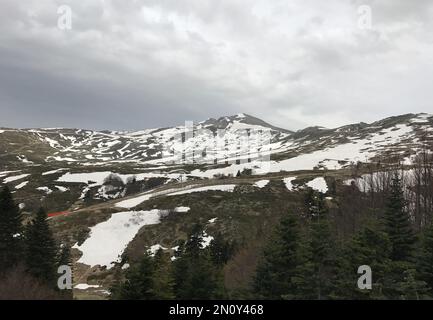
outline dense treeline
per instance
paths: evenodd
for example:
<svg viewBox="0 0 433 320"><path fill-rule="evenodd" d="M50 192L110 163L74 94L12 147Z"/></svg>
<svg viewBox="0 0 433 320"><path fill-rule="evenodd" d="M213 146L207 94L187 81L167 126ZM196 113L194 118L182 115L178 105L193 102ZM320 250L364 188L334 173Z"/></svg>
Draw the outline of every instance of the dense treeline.
<svg viewBox="0 0 433 320"><path fill-rule="evenodd" d="M57 280L60 275L56 273L59 265L71 265L68 246L57 246L48 224L46 212L41 208L30 222L23 224L23 217L13 199L10 189L6 186L0 193L0 299L65 299L72 298L72 292L68 290L58 291Z"/></svg>
<svg viewBox="0 0 433 320"><path fill-rule="evenodd" d="M143 256L139 262L126 271L125 279L117 279L111 290L111 298L125 300L178 299L186 300L201 299L222 299L227 297L224 287L223 278L223 267L230 258L234 250L234 245L223 239L221 234L216 235L208 247L204 248L204 236L203 227L197 224L193 228L186 241L180 244L174 257L170 258L170 255L161 249L157 251L153 257L147 252Z"/></svg>
<svg viewBox="0 0 433 320"><path fill-rule="evenodd" d="M311 191L305 195L305 215L289 214L283 217L265 248L254 279L253 289L257 297L268 299L433 299L433 227L427 223L417 234L416 220L410 212L404 190L401 172L393 171L384 201L383 212L373 211L353 235L347 239L339 239L332 230L334 221L331 217L323 194ZM370 267L372 272L372 289L358 288L358 268L365 265Z"/></svg>

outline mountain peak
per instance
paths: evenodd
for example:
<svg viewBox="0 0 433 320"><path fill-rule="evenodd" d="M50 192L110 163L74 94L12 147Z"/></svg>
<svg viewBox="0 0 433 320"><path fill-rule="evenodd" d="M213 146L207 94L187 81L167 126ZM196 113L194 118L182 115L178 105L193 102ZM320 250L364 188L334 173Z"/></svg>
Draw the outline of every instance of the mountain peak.
<svg viewBox="0 0 433 320"><path fill-rule="evenodd" d="M217 129L225 129L234 124L237 123L253 126L268 128L275 131L287 133L291 133L291 131L281 128L272 125L258 118L248 114L244 113L239 113L239 114L228 116L224 116L217 118L219 119L211 118L207 119L207 120L200 123L203 127L213 127Z"/></svg>

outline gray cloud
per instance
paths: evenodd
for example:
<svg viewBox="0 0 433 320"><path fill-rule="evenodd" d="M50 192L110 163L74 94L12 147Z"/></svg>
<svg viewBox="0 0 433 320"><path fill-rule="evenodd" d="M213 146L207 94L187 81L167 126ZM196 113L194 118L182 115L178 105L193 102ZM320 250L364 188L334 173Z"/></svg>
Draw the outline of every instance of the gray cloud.
<svg viewBox="0 0 433 320"><path fill-rule="evenodd" d="M376 120L383 117L408 112L432 112L433 84L432 1L374 0L343 2L336 0L272 1L258 0L246 2L241 0L213 1L183 1L153 0L144 1L88 0L84 2L48 0L44 1L30 0L25 1L3 0L0 6L0 127L79 127L105 129L136 129L179 124L186 120L197 120L242 112L253 114L276 125L292 129L313 125L333 127L352 122ZM73 30L62 31L57 28L57 7L68 3L73 11ZM373 17L373 29L364 30L358 28L358 5L371 5Z"/></svg>

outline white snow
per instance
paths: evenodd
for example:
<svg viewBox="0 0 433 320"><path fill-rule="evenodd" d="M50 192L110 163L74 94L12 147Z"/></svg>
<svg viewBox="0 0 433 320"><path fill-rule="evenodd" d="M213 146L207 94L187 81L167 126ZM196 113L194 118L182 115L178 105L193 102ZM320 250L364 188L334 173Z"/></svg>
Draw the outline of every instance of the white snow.
<svg viewBox="0 0 433 320"><path fill-rule="evenodd" d="M91 285L83 283L79 284L78 284L74 287L75 289L84 290L91 288L98 288L101 286L97 285Z"/></svg>
<svg viewBox="0 0 433 320"><path fill-rule="evenodd" d="M318 177L307 183L307 186L311 187L311 188L320 192L325 193L328 191L328 187L326 182L324 178L322 177Z"/></svg>
<svg viewBox="0 0 433 320"><path fill-rule="evenodd" d="M33 162L28 160L26 156L22 155L18 156L17 155L17 159L24 163L32 164Z"/></svg>
<svg viewBox="0 0 433 320"><path fill-rule="evenodd" d="M55 161L59 161L74 162L78 161L78 160L68 157L52 156L50 156L45 160L49 161L47 160L53 159Z"/></svg>
<svg viewBox="0 0 433 320"><path fill-rule="evenodd" d="M78 249L82 252L82 256L77 262L92 266L98 265L105 266L109 269L114 266L113 262L119 262L121 255L130 241L134 238L136 234L143 226L147 225L158 224L160 221L160 210L155 209L148 211L131 211L116 213L111 216L107 221L98 224L91 228L90 235L81 246L75 245L74 248Z"/></svg>
<svg viewBox="0 0 433 320"><path fill-rule="evenodd" d="M61 186L56 185L55 187L61 192L65 192L69 190L68 188Z"/></svg>
<svg viewBox="0 0 433 320"><path fill-rule="evenodd" d="M207 221L212 224L215 223L216 219L217 220L216 216L215 218L213 218L209 220Z"/></svg>
<svg viewBox="0 0 433 320"><path fill-rule="evenodd" d="M19 170L17 171L4 171L0 172L0 178L8 175L11 173L19 172Z"/></svg>
<svg viewBox="0 0 433 320"><path fill-rule="evenodd" d="M137 206L143 202L148 200L154 195L150 193L151 194L147 194L137 197L121 201L115 204L116 207L125 208L129 209Z"/></svg>
<svg viewBox="0 0 433 320"><path fill-rule="evenodd" d="M129 268L130 266L130 264L129 263L125 263L121 268L123 270L125 270Z"/></svg>
<svg viewBox="0 0 433 320"><path fill-rule="evenodd" d="M50 188L46 187L40 187L36 188L39 192L40 191L47 193L45 194L51 194L53 192Z"/></svg>
<svg viewBox="0 0 433 320"><path fill-rule="evenodd" d="M27 181L23 182L15 186L15 189L20 189L26 186L26 185L30 182Z"/></svg>
<svg viewBox="0 0 433 320"><path fill-rule="evenodd" d="M236 186L235 184L229 184L227 185L217 185L195 188L188 190L181 191L168 194L167 196L173 196L186 194L198 192L215 191L233 192L233 191Z"/></svg>
<svg viewBox="0 0 433 320"><path fill-rule="evenodd" d="M379 150L386 148L390 145L400 142L403 138L407 138L414 131L411 127L404 124L400 124L395 126L367 136L365 139L353 138L352 142L330 147L309 153L300 155L296 157L279 161L253 161L249 163L233 164L222 168L212 169L202 171L198 169L192 171L190 175L205 178L211 178L218 174L235 176L237 172L247 168L253 169L253 174L262 174L285 171L288 172L292 171L311 170L319 166L331 169L341 169L344 165L341 161L351 162L364 161L369 159L377 154Z"/></svg>
<svg viewBox="0 0 433 320"><path fill-rule="evenodd" d="M31 174L21 174L23 175L19 175L5 178L3 181L4 183L8 183L19 180L23 179L29 176Z"/></svg>
<svg viewBox="0 0 433 320"><path fill-rule="evenodd" d="M211 242L214 238L215 237L206 234L206 232L203 233L202 241L203 239L202 244L202 248L205 248L209 246Z"/></svg>
<svg viewBox="0 0 433 320"><path fill-rule="evenodd" d="M161 249L163 250L167 250L168 249L159 244L155 244L157 245L152 245L149 249L149 251L148 249L150 255L153 256Z"/></svg>
<svg viewBox="0 0 433 320"><path fill-rule="evenodd" d="M429 121L428 119L433 116L429 114L421 114L416 117L411 119L410 122L413 123L428 123Z"/></svg>
<svg viewBox="0 0 433 320"><path fill-rule="evenodd" d="M184 213L189 212L190 208L189 207L185 207L181 206L182 207L177 207L175 208L175 212Z"/></svg>
<svg viewBox="0 0 433 320"><path fill-rule="evenodd" d="M48 172L43 172L42 175L49 175L57 173L68 169L55 169L57 170L46 171Z"/></svg>
<svg viewBox="0 0 433 320"><path fill-rule="evenodd" d="M269 180L261 180L256 182L255 181L254 186L261 188L265 187L269 182Z"/></svg>
<svg viewBox="0 0 433 320"><path fill-rule="evenodd" d="M286 187L289 191L292 191L294 187L292 183L292 181L296 179L296 177L286 177L288 178L284 178L283 181L285 183Z"/></svg>
<svg viewBox="0 0 433 320"><path fill-rule="evenodd" d="M90 184L98 185L102 185L104 181L112 172L106 171L101 172L81 173L69 173L69 172L63 175L56 180L59 182L80 183L86 183L93 182Z"/></svg>

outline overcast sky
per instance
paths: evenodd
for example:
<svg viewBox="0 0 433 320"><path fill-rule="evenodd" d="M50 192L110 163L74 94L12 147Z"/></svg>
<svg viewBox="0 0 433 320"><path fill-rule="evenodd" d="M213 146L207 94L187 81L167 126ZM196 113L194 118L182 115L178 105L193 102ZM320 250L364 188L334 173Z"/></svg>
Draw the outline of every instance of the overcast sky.
<svg viewBox="0 0 433 320"><path fill-rule="evenodd" d="M286 0L84 0L0 0L0 127L63 127L130 130L182 124L186 120L200 121L212 117L242 113L247 113L284 128L297 129L312 125L331 127L362 121L369 122L401 113L433 112L433 0L347 0ZM57 24L65 21L57 9L64 4L72 9L72 29L63 31ZM368 11L364 5L371 7L371 29L368 25Z"/></svg>

